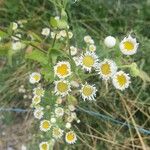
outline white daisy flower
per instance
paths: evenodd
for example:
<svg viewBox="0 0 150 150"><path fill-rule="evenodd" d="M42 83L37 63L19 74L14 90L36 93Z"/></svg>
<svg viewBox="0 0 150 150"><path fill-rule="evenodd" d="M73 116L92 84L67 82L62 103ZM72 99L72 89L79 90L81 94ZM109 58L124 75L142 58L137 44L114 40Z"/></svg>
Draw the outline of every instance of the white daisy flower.
<svg viewBox="0 0 150 150"><path fill-rule="evenodd" d="M92 45L89 45L89 50L92 52L96 51L96 47L93 43Z"/></svg>
<svg viewBox="0 0 150 150"><path fill-rule="evenodd" d="M48 120L42 120L40 123L40 130L45 132L49 130L50 130L51 126L52 126L50 121Z"/></svg>
<svg viewBox="0 0 150 150"><path fill-rule="evenodd" d="M12 24L12 30L16 30L18 28L18 24L14 22Z"/></svg>
<svg viewBox="0 0 150 150"><path fill-rule="evenodd" d="M72 72L71 71L70 63L65 61L61 61L63 62L58 62L54 67L54 71L55 75L59 77L60 78L65 78L71 75Z"/></svg>
<svg viewBox="0 0 150 150"><path fill-rule="evenodd" d="M35 105L39 104L41 102L41 98L42 97L35 95L34 96L32 99L32 104Z"/></svg>
<svg viewBox="0 0 150 150"><path fill-rule="evenodd" d="M83 69L84 69L89 72L91 72L92 68L96 68L98 64L98 58L96 54L92 52L87 51L85 54L80 57L80 60L78 60Z"/></svg>
<svg viewBox="0 0 150 150"><path fill-rule="evenodd" d="M45 90L43 88L39 87L33 89L33 94L37 96L43 97L45 92Z"/></svg>
<svg viewBox="0 0 150 150"><path fill-rule="evenodd" d="M61 34L59 33L51 32L51 38L54 39L56 35L56 38L57 40L61 38Z"/></svg>
<svg viewBox="0 0 150 150"><path fill-rule="evenodd" d="M30 75L29 82L32 84L38 83L41 79L41 74L36 72L34 72Z"/></svg>
<svg viewBox="0 0 150 150"><path fill-rule="evenodd" d="M67 122L65 126L68 130L69 129L71 128L71 123L69 122Z"/></svg>
<svg viewBox="0 0 150 150"><path fill-rule="evenodd" d="M57 127L54 127L52 131L52 136L57 139L61 138L63 135L63 130Z"/></svg>
<svg viewBox="0 0 150 150"><path fill-rule="evenodd" d="M55 111L56 117L62 117L64 114L64 109L60 107L56 107L58 108L55 108Z"/></svg>
<svg viewBox="0 0 150 150"><path fill-rule="evenodd" d="M74 131L69 131L71 132L67 132L65 136L65 139L68 144L74 144L77 140L77 139L76 135Z"/></svg>
<svg viewBox="0 0 150 150"><path fill-rule="evenodd" d="M56 104L61 104L63 101L61 97L58 97L56 101Z"/></svg>
<svg viewBox="0 0 150 150"><path fill-rule="evenodd" d="M121 91L124 90L129 87L130 82L131 83L129 75L123 72L124 71L120 71L115 74L114 75L112 78L113 86L114 84L115 88L121 90Z"/></svg>
<svg viewBox="0 0 150 150"><path fill-rule="evenodd" d="M123 54L128 55L132 55L136 53L139 45L139 43L137 43L136 38L132 38L130 34L129 36L124 38L121 42L120 45L120 49Z"/></svg>
<svg viewBox="0 0 150 150"><path fill-rule="evenodd" d="M45 36L49 36L50 32L50 29L48 28L43 28L41 34Z"/></svg>
<svg viewBox="0 0 150 150"><path fill-rule="evenodd" d="M48 142L41 142L39 145L40 150L49 150L49 146Z"/></svg>
<svg viewBox="0 0 150 150"><path fill-rule="evenodd" d="M34 117L38 119L41 119L42 118L44 114L43 111L43 107L38 107L40 108L36 108L34 111Z"/></svg>
<svg viewBox="0 0 150 150"><path fill-rule="evenodd" d="M82 122L78 119L77 122L78 123Z"/></svg>
<svg viewBox="0 0 150 150"><path fill-rule="evenodd" d="M115 46L116 44L116 39L112 36L107 36L104 40L104 44L109 48L111 48Z"/></svg>
<svg viewBox="0 0 150 150"><path fill-rule="evenodd" d="M75 109L76 109L74 105L68 105L69 110L71 111L75 111Z"/></svg>
<svg viewBox="0 0 150 150"><path fill-rule="evenodd" d="M82 87L80 91L83 99L86 100L86 99L91 100L95 100L95 98L94 98L96 95L96 91L97 91L95 86L94 85L90 85L86 83L85 85L82 85Z"/></svg>
<svg viewBox="0 0 150 150"><path fill-rule="evenodd" d="M69 82L65 80L58 80L60 81L55 81L55 91L56 95L59 95L63 97L67 95L69 95L67 94L71 91Z"/></svg>
<svg viewBox="0 0 150 150"><path fill-rule="evenodd" d="M117 70L117 66L115 62L111 60L107 59L103 59L105 60L100 63L99 64L97 69L98 73L102 79L107 80L111 78L109 77L111 77L115 74Z"/></svg>
<svg viewBox="0 0 150 150"><path fill-rule="evenodd" d="M84 41L88 44L94 44L94 40L88 35L84 37Z"/></svg>
<svg viewBox="0 0 150 150"><path fill-rule="evenodd" d="M52 122L50 123L56 123L56 118L52 117L50 121Z"/></svg>
<svg viewBox="0 0 150 150"><path fill-rule="evenodd" d="M22 35L21 34L17 34L14 36L12 36L12 39L15 41L19 41Z"/></svg>
<svg viewBox="0 0 150 150"><path fill-rule="evenodd" d="M60 34L63 38L67 37L67 32L64 30L62 30L61 29Z"/></svg>
<svg viewBox="0 0 150 150"><path fill-rule="evenodd" d="M77 118L77 114L75 112L71 112L71 116L74 120L75 119Z"/></svg>
<svg viewBox="0 0 150 150"><path fill-rule="evenodd" d="M55 16L55 20L60 20L60 17L59 16Z"/></svg>
<svg viewBox="0 0 150 150"><path fill-rule="evenodd" d="M69 38L70 40L73 36L73 34L70 30L68 33Z"/></svg>
<svg viewBox="0 0 150 150"><path fill-rule="evenodd" d="M70 49L71 55L73 56L77 54L77 48L73 46L71 46Z"/></svg>
<svg viewBox="0 0 150 150"><path fill-rule="evenodd" d="M67 117L67 122L71 122L70 123L74 121L74 119L71 115Z"/></svg>
<svg viewBox="0 0 150 150"><path fill-rule="evenodd" d="M15 50L19 50L23 48L24 48L24 46L21 42L17 41L18 42L13 42L12 45L12 49Z"/></svg>

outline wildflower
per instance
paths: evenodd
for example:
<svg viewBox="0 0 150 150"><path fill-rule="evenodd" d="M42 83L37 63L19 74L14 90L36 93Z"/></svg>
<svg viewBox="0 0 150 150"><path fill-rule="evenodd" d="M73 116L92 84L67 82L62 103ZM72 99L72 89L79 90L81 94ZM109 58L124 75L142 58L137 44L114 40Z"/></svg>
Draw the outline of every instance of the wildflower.
<svg viewBox="0 0 150 150"><path fill-rule="evenodd" d="M68 33L69 38L70 40L73 36L73 34L70 30Z"/></svg>
<svg viewBox="0 0 150 150"><path fill-rule="evenodd" d="M59 33L51 32L51 38L54 39L56 35L56 39L60 39L61 38L61 34Z"/></svg>
<svg viewBox="0 0 150 150"><path fill-rule="evenodd" d="M33 72L30 76L29 82L33 84L34 84L39 82L41 78L41 74L36 72Z"/></svg>
<svg viewBox="0 0 150 150"><path fill-rule="evenodd" d="M18 28L18 24L14 22L12 24L12 30L16 30Z"/></svg>
<svg viewBox="0 0 150 150"><path fill-rule="evenodd" d="M112 36L107 36L104 40L104 44L109 48L111 48L115 46L116 44L116 39Z"/></svg>
<svg viewBox="0 0 150 150"><path fill-rule="evenodd" d="M50 123L56 123L56 118L52 117L50 121L52 122Z"/></svg>
<svg viewBox="0 0 150 150"><path fill-rule="evenodd" d="M34 111L34 117L38 119L41 119L42 118L44 114L43 111L43 107L38 107L40 108L36 108Z"/></svg>
<svg viewBox="0 0 150 150"><path fill-rule="evenodd" d="M115 74L117 70L117 67L115 62L111 60L107 59L105 59L105 60L101 62L98 66L98 70L97 68L98 73L102 79L107 80Z"/></svg>
<svg viewBox="0 0 150 150"><path fill-rule="evenodd" d="M77 139L76 134L72 131L68 132L67 131L65 138L66 142L70 144L74 144L75 143Z"/></svg>
<svg viewBox="0 0 150 150"><path fill-rule="evenodd" d="M92 45L89 45L89 50L92 52L96 51L96 47L93 43Z"/></svg>
<svg viewBox="0 0 150 150"><path fill-rule="evenodd" d="M43 97L45 92L45 90L43 88L39 87L33 89L33 94L37 96Z"/></svg>
<svg viewBox="0 0 150 150"><path fill-rule="evenodd" d="M65 61L61 61L63 62L58 62L54 67L54 71L55 75L59 77L59 78L63 78L67 77L71 75L71 70L70 63Z"/></svg>
<svg viewBox="0 0 150 150"><path fill-rule="evenodd" d="M114 75L112 79L113 83L113 85L114 85L116 89L123 90L127 88L128 88L128 87L130 83L130 76L129 78L128 74L127 74L122 71L120 71L115 74Z"/></svg>
<svg viewBox="0 0 150 150"><path fill-rule="evenodd" d="M14 36L12 36L12 39L16 41L19 41L20 37L21 39L21 34L17 34Z"/></svg>
<svg viewBox="0 0 150 150"><path fill-rule="evenodd" d="M48 142L41 142L39 145L40 150L49 150L49 146Z"/></svg>
<svg viewBox="0 0 150 150"><path fill-rule="evenodd" d="M92 85L90 85L86 83L85 85L82 85L82 87L80 91L83 99L86 100L86 99L91 100L95 100L94 96L95 97L96 96L96 92L97 90L95 89L97 88Z"/></svg>
<svg viewBox="0 0 150 150"><path fill-rule="evenodd" d="M56 101L57 104L61 104L63 100L62 99L61 97L58 97Z"/></svg>
<svg viewBox="0 0 150 150"><path fill-rule="evenodd" d="M71 111L75 111L76 107L75 109L74 105L68 105L69 110Z"/></svg>
<svg viewBox="0 0 150 150"><path fill-rule="evenodd" d="M73 46L71 46L70 49L71 55L73 56L77 54L77 48Z"/></svg>
<svg viewBox="0 0 150 150"><path fill-rule="evenodd" d="M67 122L65 126L68 130L69 129L71 128L71 123L69 122Z"/></svg>
<svg viewBox="0 0 150 150"><path fill-rule="evenodd" d="M13 42L12 45L12 49L15 50L19 50L23 48L24 46L21 42L17 41L18 42Z"/></svg>
<svg viewBox="0 0 150 150"><path fill-rule="evenodd" d="M79 62L83 69L84 69L89 72L91 72L92 68L96 68L98 63L98 58L95 53L91 52L88 52L88 50L85 54L80 57L80 62Z"/></svg>
<svg viewBox="0 0 150 150"><path fill-rule="evenodd" d="M60 33L61 36L65 38L66 36L67 38L67 32L65 30L61 30Z"/></svg>
<svg viewBox="0 0 150 150"><path fill-rule="evenodd" d="M50 32L50 29L48 28L43 28L41 34L45 36L49 36Z"/></svg>
<svg viewBox="0 0 150 150"><path fill-rule="evenodd" d="M77 122L78 123L82 122L78 119Z"/></svg>
<svg viewBox="0 0 150 150"><path fill-rule="evenodd" d="M123 54L128 55L132 55L136 53L139 45L139 43L137 43L136 38L132 38L130 34L129 36L124 38L121 42L120 45L120 49Z"/></svg>
<svg viewBox="0 0 150 150"><path fill-rule="evenodd" d="M56 95L61 95L63 97L67 95L68 95L69 91L71 91L69 82L65 80L61 80L59 81L55 81L55 91Z"/></svg>
<svg viewBox="0 0 150 150"><path fill-rule="evenodd" d="M60 107L56 107L58 108L55 108L55 111L56 117L62 117L64 114L64 109Z"/></svg>
<svg viewBox="0 0 150 150"><path fill-rule="evenodd" d="M63 135L63 130L59 129L61 128L55 127L54 127L52 131L52 133L53 137L57 139L62 137Z"/></svg>
<svg viewBox="0 0 150 150"><path fill-rule="evenodd" d="M50 130L51 126L52 126L49 120L42 120L40 123L40 130L45 132L49 130Z"/></svg>
<svg viewBox="0 0 150 150"><path fill-rule="evenodd" d="M72 112L71 115L72 118L75 119L77 118L77 116L75 112Z"/></svg>
<svg viewBox="0 0 150 150"><path fill-rule="evenodd" d="M39 104L41 101L41 97L36 95L32 98L32 103L35 105Z"/></svg>
<svg viewBox="0 0 150 150"><path fill-rule="evenodd" d="M94 42L92 38L88 35L84 37L84 41L88 44L94 44Z"/></svg>

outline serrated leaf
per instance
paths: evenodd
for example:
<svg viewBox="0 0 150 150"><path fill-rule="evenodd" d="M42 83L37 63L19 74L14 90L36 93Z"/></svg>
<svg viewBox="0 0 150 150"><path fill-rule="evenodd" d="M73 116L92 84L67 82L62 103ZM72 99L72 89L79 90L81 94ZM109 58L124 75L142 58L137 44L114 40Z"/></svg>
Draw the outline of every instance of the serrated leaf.
<svg viewBox="0 0 150 150"><path fill-rule="evenodd" d="M30 59L38 62L42 65L44 65L48 64L48 59L46 54L45 53L38 50L34 50L30 53L26 53L25 57L26 59Z"/></svg>
<svg viewBox="0 0 150 150"><path fill-rule="evenodd" d="M50 83L54 81L54 73L53 68L48 65L44 65L46 66L43 66L41 70L41 74L43 75L45 80L50 82Z"/></svg>

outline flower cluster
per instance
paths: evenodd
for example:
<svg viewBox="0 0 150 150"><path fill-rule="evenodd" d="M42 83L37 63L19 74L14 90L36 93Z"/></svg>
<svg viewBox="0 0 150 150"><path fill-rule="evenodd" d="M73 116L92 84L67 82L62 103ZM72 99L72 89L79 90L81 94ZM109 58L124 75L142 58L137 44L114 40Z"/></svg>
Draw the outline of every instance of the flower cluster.
<svg viewBox="0 0 150 150"><path fill-rule="evenodd" d="M47 105L46 107L42 106L45 100L43 97L45 92L39 83L41 79L41 75L39 73L35 72L30 75L30 76L29 80L31 84L38 84L38 86L37 87L33 89L33 93L32 104L31 106L35 108L34 111L34 117L40 121L39 129L44 133L48 133L52 137L46 142L41 142L39 146L41 150L45 149L48 150L52 143L53 143L54 145L55 141L61 140L64 136L66 142L69 144L73 144L76 142L77 138L76 134L72 129L71 131L73 121L75 121L80 124L80 120L77 118L76 111L75 113L76 108L73 104L63 105L67 99L57 96L53 106L51 108L51 104ZM61 80L56 82L55 85L56 83L55 91L59 92L55 94L57 95L63 95L63 97L67 94L69 88L68 83L68 82L62 79ZM68 75L72 73L67 68L63 70L61 70L61 65L65 65L63 64L59 64L57 70L56 68L58 75L70 76ZM66 63L64 64L68 67L70 66Z"/></svg>
<svg viewBox="0 0 150 150"><path fill-rule="evenodd" d="M120 67L114 60L107 58L100 59L96 52L96 48L94 40L88 35L84 37L84 41L86 45L85 49L79 51L79 48L72 46L65 52L71 59L67 58L63 60L56 60L53 69L54 77L54 81L52 82L51 93L52 98L55 101L49 104L44 95L45 91L44 90L39 83L41 79L41 74L35 72L31 74L29 80L31 84L37 84L39 85L35 88L33 90L32 106L35 108L34 113L35 118L39 119L40 121L39 129L45 134L50 136L50 140L41 142L39 146L41 150L48 150L52 143L54 144L55 142L60 140L64 137L66 142L69 144L74 144L77 140L77 136L75 132L72 128L72 124L75 120L78 124L80 121L76 114L76 104L73 104L68 101L69 97L73 96L75 99L75 94L79 95L83 100L96 101L96 94L98 90L95 84L88 83L86 80L81 80L78 74L78 72L80 69L83 75L89 75L94 72L94 74L105 82L112 82L113 86L117 89L122 91L129 87L131 80L128 74L121 70L120 71ZM135 41L137 40L129 36L124 38L119 44L120 52L126 55L132 55L136 53L139 44ZM67 30L62 30L58 32L50 32L50 28L44 28L41 34L47 37L51 34L51 38L58 40L62 40L65 38L71 39L73 35L72 32L67 32ZM104 45L108 48L113 48L116 44L116 39L111 36L107 36L104 41Z"/></svg>

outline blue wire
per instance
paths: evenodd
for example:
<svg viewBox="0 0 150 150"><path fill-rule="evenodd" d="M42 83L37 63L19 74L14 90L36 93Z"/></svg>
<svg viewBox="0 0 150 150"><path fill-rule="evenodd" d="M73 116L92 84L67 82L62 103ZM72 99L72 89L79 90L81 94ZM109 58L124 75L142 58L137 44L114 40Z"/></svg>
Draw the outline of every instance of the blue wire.
<svg viewBox="0 0 150 150"><path fill-rule="evenodd" d="M22 112L27 112L31 111L31 109L27 109L13 108L0 108L0 111L4 111L13 112L19 112L17 113Z"/></svg>
<svg viewBox="0 0 150 150"><path fill-rule="evenodd" d="M125 126L129 128L136 128L134 126L126 122L122 122L111 117L106 115L101 114L96 112L85 110L84 108L78 107L78 110L83 111L87 113L92 116L95 116L101 119L111 121L111 122ZM142 133L149 135L150 135L150 130L146 130L146 129L140 127L136 127L138 130L139 131Z"/></svg>
<svg viewBox="0 0 150 150"><path fill-rule="evenodd" d="M122 122L111 117L106 115L91 111L89 111L83 108L79 107L78 108L79 111L83 111L92 116L95 116L99 118L100 119L111 121L111 122L125 126L129 128L135 128L134 126L126 122ZM24 112L22 113L31 111L34 109L27 109L13 108L0 108L0 111L16 112L18 112L16 113ZM140 127L136 127L138 130L139 131L142 133L149 135L150 135L150 130L146 130L146 129Z"/></svg>

